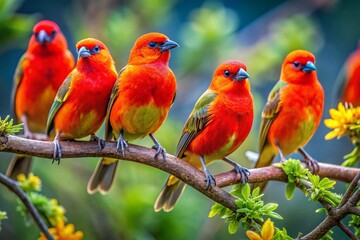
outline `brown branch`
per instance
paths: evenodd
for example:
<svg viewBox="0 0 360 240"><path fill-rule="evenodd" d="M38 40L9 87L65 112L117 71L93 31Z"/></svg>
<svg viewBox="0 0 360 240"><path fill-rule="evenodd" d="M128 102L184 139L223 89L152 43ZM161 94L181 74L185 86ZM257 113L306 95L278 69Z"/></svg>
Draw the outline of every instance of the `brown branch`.
<svg viewBox="0 0 360 240"><path fill-rule="evenodd" d="M1 183L7 187L13 192L16 194L26 207L33 218L35 222L43 233L49 240L53 240L54 239L52 235L48 232L48 228L47 226L41 218L39 213L35 207L29 199L24 191L18 186L17 182L5 176L4 174L0 173L0 183Z"/></svg>
<svg viewBox="0 0 360 240"><path fill-rule="evenodd" d="M331 208L329 209L327 208L328 212L328 216L313 230L305 236L301 238L302 240L313 239L319 239L324 236L327 232L335 226L337 226L341 229L352 239L357 239L355 235L344 225L340 221L348 215L353 213L353 212L358 210L356 206L360 199L360 190L358 189L353 193L356 185L357 185L360 178L360 171L353 179L347 190L344 195L344 197L339 205L336 209Z"/></svg>
<svg viewBox="0 0 360 240"><path fill-rule="evenodd" d="M129 151L126 151L123 158L120 153L116 152L116 146L115 142L106 142L104 150L98 151L98 147L95 142L81 141L61 141L63 158L103 157L106 156L140 163L157 168L176 176L187 184L191 186L210 198L232 210L236 210L236 206L234 202L234 197L220 188L242 182L241 178L233 171L222 173L216 176L217 187L206 189L203 173L189 164L169 154L168 154L165 162L153 159L154 152L155 150L135 145L129 144ZM9 136L5 137L0 137L0 151L34 156L51 159L53 154L53 143L49 141L30 140L14 136ZM359 169L343 167L331 164L319 163L320 169L318 173L321 177L326 177L345 182L350 182L359 171ZM286 181L287 177L285 173L279 168L272 166L256 169L250 169L249 183L273 180L280 181Z"/></svg>
<svg viewBox="0 0 360 240"><path fill-rule="evenodd" d="M216 177L217 186L206 190L206 186L203 172L197 169L180 159L168 154L165 162L159 159L155 161L153 158L155 150L135 145L129 144L129 150L125 152L125 156L123 158L120 153L116 152L116 142L106 142L104 150L98 151L98 143L85 141L61 141L63 158L103 157L109 157L132 161L154 167L162 170L177 177L203 194L215 201L234 211L237 209L234 201L235 199L232 195L222 189L223 187L242 182L240 176L233 171L218 174ZM14 136L9 136L5 137L0 137L0 151L34 156L51 159L53 155L53 143L49 141L30 140ZM337 165L319 163L320 170L317 175L345 182L351 182L360 171L355 168L342 167ZM287 176L281 169L273 166L256 169L250 169L249 183L274 180L287 182ZM324 234L333 227L337 225L343 217L336 218L328 217L316 228L319 229L317 236ZM350 202L359 201L353 198L355 194L349 198L349 199L343 207L339 209L331 209L331 211L340 211L341 213L336 212L334 216L344 216L350 213L348 210L344 214L344 209L355 209L349 206ZM302 239L314 239L306 236Z"/></svg>

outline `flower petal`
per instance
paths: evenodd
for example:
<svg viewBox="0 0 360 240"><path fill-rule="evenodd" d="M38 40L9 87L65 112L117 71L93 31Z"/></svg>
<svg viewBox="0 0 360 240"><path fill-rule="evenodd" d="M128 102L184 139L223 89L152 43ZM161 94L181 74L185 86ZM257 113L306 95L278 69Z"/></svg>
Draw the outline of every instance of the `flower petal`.
<svg viewBox="0 0 360 240"><path fill-rule="evenodd" d="M269 217L264 224L263 224L261 233L262 237L263 240L272 240L272 239L274 235L274 224L270 219Z"/></svg>
<svg viewBox="0 0 360 240"><path fill-rule="evenodd" d="M262 240L262 239L256 232L249 230L247 230L246 233L247 237L251 240Z"/></svg>

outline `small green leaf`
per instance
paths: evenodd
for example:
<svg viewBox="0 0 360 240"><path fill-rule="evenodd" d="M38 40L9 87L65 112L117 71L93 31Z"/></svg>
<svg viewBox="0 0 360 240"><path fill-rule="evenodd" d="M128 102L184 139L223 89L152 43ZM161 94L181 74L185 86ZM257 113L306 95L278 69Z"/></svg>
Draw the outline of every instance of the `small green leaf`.
<svg viewBox="0 0 360 240"><path fill-rule="evenodd" d="M292 182L288 182L286 188L286 196L287 200L289 200L293 197L296 187L295 183Z"/></svg>
<svg viewBox="0 0 360 240"><path fill-rule="evenodd" d="M267 214L269 216L276 219L282 220L283 219L282 216L275 212L271 212Z"/></svg>
<svg viewBox="0 0 360 240"><path fill-rule="evenodd" d="M233 234L237 232L239 225L239 221L233 220L235 221L232 221L229 223L228 230L230 234Z"/></svg>
<svg viewBox="0 0 360 240"><path fill-rule="evenodd" d="M250 196L250 188L249 184L246 184L242 186L241 192L243 199L248 199Z"/></svg>

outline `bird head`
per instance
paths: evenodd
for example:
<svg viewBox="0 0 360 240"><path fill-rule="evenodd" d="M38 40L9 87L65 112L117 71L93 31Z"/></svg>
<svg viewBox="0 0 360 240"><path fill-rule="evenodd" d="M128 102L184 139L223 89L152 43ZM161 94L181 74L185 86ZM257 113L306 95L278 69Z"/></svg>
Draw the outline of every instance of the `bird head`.
<svg viewBox="0 0 360 240"><path fill-rule="evenodd" d="M29 43L29 49L37 51L53 52L58 51L64 51L67 47L67 42L61 31L59 27L55 22L48 20L42 20L37 23L33 28L33 33Z"/></svg>
<svg viewBox="0 0 360 240"><path fill-rule="evenodd" d="M315 58L313 54L305 50L295 50L288 54L285 59L283 63L282 68L280 79L286 82L291 83L295 83L299 84L304 83L311 80L316 79L316 73Z"/></svg>
<svg viewBox="0 0 360 240"><path fill-rule="evenodd" d="M248 80L250 77L246 70L247 70L245 64L235 60L231 60L225 62L218 66L218 67L215 71L212 82L210 86L211 89L218 90L232 89L245 86L249 91L250 87Z"/></svg>
<svg viewBox="0 0 360 240"><path fill-rule="evenodd" d="M159 33L155 33L151 33L145 34L138 38L135 43L132 49L131 48L128 64L144 64L159 61L159 62L168 63L170 55L170 50L180 46L176 43L163 34Z"/></svg>
<svg viewBox="0 0 360 240"><path fill-rule="evenodd" d="M77 66L85 65L84 64L84 63L88 64L92 64L94 70L98 68L99 67L108 67L115 68L114 66L114 62L108 49L104 43L99 40L92 38L87 38L80 41L76 44L76 47L78 55L78 62Z"/></svg>

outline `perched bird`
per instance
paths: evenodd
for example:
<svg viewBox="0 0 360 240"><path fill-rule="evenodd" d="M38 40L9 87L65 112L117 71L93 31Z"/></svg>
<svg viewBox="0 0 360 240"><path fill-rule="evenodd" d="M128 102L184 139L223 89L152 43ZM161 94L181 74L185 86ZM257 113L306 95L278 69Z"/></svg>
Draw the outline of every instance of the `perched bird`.
<svg viewBox="0 0 360 240"><path fill-rule="evenodd" d="M360 106L360 42L357 50L356 50L348 57L343 66L336 81L337 85L339 86L337 90L338 92L338 101L351 103L354 106Z"/></svg>
<svg viewBox="0 0 360 240"><path fill-rule="evenodd" d="M314 171L318 170L317 162L308 155L303 148L311 138L318 127L322 116L324 101L324 92L322 87L317 78L315 63L315 57L310 52L303 50L295 50L287 55L282 65L280 79L269 94L267 102L262 112L262 119L260 127L259 149L260 155L256 164L255 168L264 167L270 165L277 154L280 154L281 161L286 161L285 156L294 152L298 151L302 154L310 169ZM266 187L266 182L253 184L253 188L258 187L262 190Z"/></svg>
<svg viewBox="0 0 360 240"><path fill-rule="evenodd" d="M209 87L202 95L196 103L186 123L177 146L176 156L189 163L195 167L204 169L207 187L216 185L215 178L205 166L215 160L222 160L234 166L236 172L240 174L244 183L248 179L249 171L226 157L236 150L247 137L251 129L253 121L253 100L250 90L249 77L244 64L237 61L227 61L219 66L214 73L212 81ZM154 208L155 211L171 211L182 193L186 185L176 177L170 175L155 203Z"/></svg>
<svg viewBox="0 0 360 240"><path fill-rule="evenodd" d="M14 77L14 83L12 93L12 103L13 115L15 123L24 122L24 136L33 139L46 139L45 131L46 127L47 116L57 91L60 86L66 77L75 66L74 58L68 49L67 42L65 38L57 24L48 20L42 20L35 25L33 29L33 33L30 39L27 50L20 60L17 66ZM6 175L14 179L20 173L27 174L30 170L31 160L30 156L15 155L9 166Z"/></svg>
<svg viewBox="0 0 360 240"><path fill-rule="evenodd" d="M131 50L127 65L121 71L112 91L111 98L108 107L108 113L106 123L106 139L111 140L114 136L117 140L117 151L121 151L123 156L125 151L128 147L127 141L138 139L149 135L155 145L152 147L156 149L155 159L161 154L164 161L166 152L153 135L159 128L165 120L175 97L176 89L176 79L168 64L170 56L170 49L180 46L176 42L172 41L164 35L160 33L148 33L138 38ZM103 157L100 161L88 183L88 191L90 194L98 190L102 193L108 192L113 182L116 172L118 160Z"/></svg>
<svg viewBox="0 0 360 240"><path fill-rule="evenodd" d="M103 147L103 141L95 136L95 132L100 128L105 118L106 114L107 105L110 98L111 91L117 78L117 74L113 60L108 49L101 41L92 38L88 38L78 42L76 46L78 57L77 65L65 80L59 89L49 112L46 131L49 136L53 131L55 132L54 145L54 152L53 159L60 161L62 153L61 150L60 140L83 138L91 134L91 140L98 140L99 148Z"/></svg>

